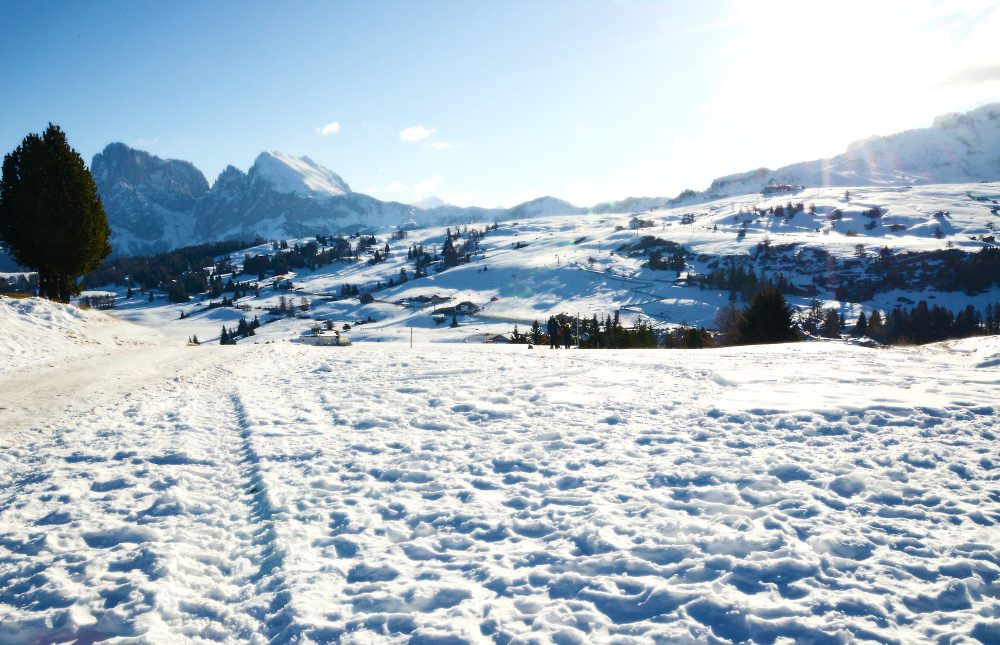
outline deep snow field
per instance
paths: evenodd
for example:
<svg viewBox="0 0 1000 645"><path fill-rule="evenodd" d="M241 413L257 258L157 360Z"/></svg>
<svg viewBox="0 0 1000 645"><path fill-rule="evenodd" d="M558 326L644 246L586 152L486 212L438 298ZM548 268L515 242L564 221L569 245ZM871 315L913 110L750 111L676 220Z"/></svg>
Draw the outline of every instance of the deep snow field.
<svg viewBox="0 0 1000 645"><path fill-rule="evenodd" d="M149 371L122 388L91 393L71 413L54 405L12 430L0 408L0 642L84 642L117 637L123 642L591 642L998 642L1000 638L1000 453L997 436L1000 336L877 351L830 342L713 350L575 351L497 345L362 343L340 349L286 343L186 347L175 339L150 340L146 352L89 341L123 324L83 315L71 341L55 323L71 309L34 300L16 307L0 298L0 389L11 406L25 378L49 387L46 397L80 398L79 383L46 375L74 370L115 382L143 355ZM50 368L15 348L29 338L39 347L61 342L66 361Z"/></svg>

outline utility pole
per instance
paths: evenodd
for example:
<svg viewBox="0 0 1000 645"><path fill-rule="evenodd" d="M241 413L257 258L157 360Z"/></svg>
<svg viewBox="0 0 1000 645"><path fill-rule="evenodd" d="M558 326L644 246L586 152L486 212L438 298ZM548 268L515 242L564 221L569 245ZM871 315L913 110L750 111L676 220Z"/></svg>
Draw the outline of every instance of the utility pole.
<svg viewBox="0 0 1000 645"><path fill-rule="evenodd" d="M413 345L413 328L411 324L410 329L410 349L412 349Z"/></svg>
<svg viewBox="0 0 1000 645"><path fill-rule="evenodd" d="M576 317L576 333L577 345L576 347L579 351L580 347L580 329L579 331L580 318L579 311Z"/></svg>

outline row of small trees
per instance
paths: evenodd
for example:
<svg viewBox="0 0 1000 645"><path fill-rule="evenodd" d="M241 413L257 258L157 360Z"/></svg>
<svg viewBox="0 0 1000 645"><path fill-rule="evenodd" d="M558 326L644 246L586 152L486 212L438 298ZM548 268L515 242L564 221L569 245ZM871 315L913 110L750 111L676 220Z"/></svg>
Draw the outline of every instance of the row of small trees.
<svg viewBox="0 0 1000 645"><path fill-rule="evenodd" d="M562 314L554 318L560 339L565 343L567 334L571 334L573 343L584 349L616 349L665 347L686 348L700 348L716 344L757 344L790 342L800 340L791 309L778 290L768 289L757 294L743 311L731 307L721 310L716 322L722 329L716 340L707 330L691 327L683 327L659 334L650 322L638 317L634 325L626 328L621 323L618 311L601 321L595 315L588 319L575 320ZM537 320L528 332L522 334L515 325L511 338L513 343L549 344L550 336ZM553 328L551 320L547 328Z"/></svg>
<svg viewBox="0 0 1000 645"><path fill-rule="evenodd" d="M877 309L868 317L862 311L854 328L854 335L865 336L886 344L921 344L978 335L1000 333L1000 305L987 306L985 316L971 305L967 306L955 313L940 305L929 306L925 301L921 301L909 310L898 306L882 315Z"/></svg>
<svg viewBox="0 0 1000 645"><path fill-rule="evenodd" d="M222 328L219 341L221 345L235 345L237 340L255 335L255 331L261 324L255 315L253 321L248 322L245 317L241 317L235 329L229 328L223 325Z"/></svg>
<svg viewBox="0 0 1000 645"><path fill-rule="evenodd" d="M85 308L108 309L115 307L116 303L116 294L101 294L99 295L91 295L85 296L80 299L80 306Z"/></svg>
<svg viewBox="0 0 1000 645"><path fill-rule="evenodd" d="M657 346L656 333L651 323L639 317L633 326L627 327L622 325L618 310L613 316L609 315L603 320L598 319L596 314L590 318L577 319L564 314L559 314L550 318L544 327L536 319L529 330L522 334L516 324L510 336L512 343L542 345L554 343L559 346L571 345L586 349L609 348L617 349L634 348L648 348Z"/></svg>

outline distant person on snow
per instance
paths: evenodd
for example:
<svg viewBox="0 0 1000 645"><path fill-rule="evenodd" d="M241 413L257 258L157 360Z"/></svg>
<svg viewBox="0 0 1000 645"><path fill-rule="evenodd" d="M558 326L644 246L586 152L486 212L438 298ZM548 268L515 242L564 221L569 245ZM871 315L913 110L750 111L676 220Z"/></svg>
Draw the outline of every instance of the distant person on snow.
<svg viewBox="0 0 1000 645"><path fill-rule="evenodd" d="M559 324L554 316L551 315L547 323L547 331L550 341L550 349L558 348L559 344Z"/></svg>
<svg viewBox="0 0 1000 645"><path fill-rule="evenodd" d="M572 330L570 325L567 321L563 327L563 339L566 349L570 349L572 344Z"/></svg>

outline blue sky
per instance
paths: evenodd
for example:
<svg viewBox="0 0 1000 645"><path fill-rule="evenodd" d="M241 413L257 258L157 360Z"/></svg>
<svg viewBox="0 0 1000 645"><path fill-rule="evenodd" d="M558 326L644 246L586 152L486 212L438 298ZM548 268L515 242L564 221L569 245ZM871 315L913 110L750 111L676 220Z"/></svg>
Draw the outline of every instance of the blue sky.
<svg viewBox="0 0 1000 645"><path fill-rule="evenodd" d="M704 188L715 176L836 154L854 139L928 125L935 115L1000 100L1000 9L997 2L912 0L908 2L591 2L567 2L7 2L0 4L0 151L11 151L28 132L40 132L50 120L61 125L87 162L110 141L121 141L163 157L191 160L211 182L228 163L246 170L263 149L308 156L342 175L354 190L407 203L433 194L459 204L508 205L548 193L583 205L633 195L672 195L684 188Z"/></svg>

